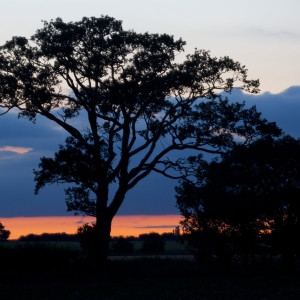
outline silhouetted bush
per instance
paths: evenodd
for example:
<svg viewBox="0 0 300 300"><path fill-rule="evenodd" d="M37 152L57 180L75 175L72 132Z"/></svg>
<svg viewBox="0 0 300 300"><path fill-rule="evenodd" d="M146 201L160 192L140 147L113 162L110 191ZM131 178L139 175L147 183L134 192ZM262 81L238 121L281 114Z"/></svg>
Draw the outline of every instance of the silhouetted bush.
<svg viewBox="0 0 300 300"><path fill-rule="evenodd" d="M96 236L96 224L88 225L90 224L86 223L83 225L78 227L76 235L80 243L81 248L84 250L88 251L89 255L92 256L96 250L96 247L95 242L97 237Z"/></svg>
<svg viewBox="0 0 300 300"><path fill-rule="evenodd" d="M159 234L155 232L151 232L146 236L144 242L143 240L142 248L139 250L142 252L155 253L159 253L164 252L165 241L162 238Z"/></svg>
<svg viewBox="0 0 300 300"><path fill-rule="evenodd" d="M111 249L113 253L121 254L124 253L132 253L133 251L133 249L134 243L131 242L129 238L124 238L123 236L119 236L119 237L114 239L111 245Z"/></svg>
<svg viewBox="0 0 300 300"><path fill-rule="evenodd" d="M5 225L4 227L0 221L0 241L7 241L7 239L8 239L10 235L10 231L8 230L3 229L5 228Z"/></svg>

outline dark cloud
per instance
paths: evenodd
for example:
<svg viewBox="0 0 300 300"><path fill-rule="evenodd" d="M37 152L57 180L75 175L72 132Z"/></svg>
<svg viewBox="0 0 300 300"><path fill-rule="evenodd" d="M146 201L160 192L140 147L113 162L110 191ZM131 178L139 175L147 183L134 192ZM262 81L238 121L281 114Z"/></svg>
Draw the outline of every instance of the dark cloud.
<svg viewBox="0 0 300 300"><path fill-rule="evenodd" d="M67 186L48 186L42 189L38 195L34 196L34 177L32 170L37 167L41 156L51 157L58 148L58 144L62 144L67 134L63 131L57 129L53 123L43 118L38 118L36 124L23 119L18 119L16 113L11 113L0 117L0 148L7 146L33 148L29 152L22 154L9 151L0 151L0 217L27 216L48 216L73 215L66 212L64 189ZM264 93L257 95L246 94L238 90L226 95L233 102L240 102L245 101L248 108L254 104L267 120L276 122L286 133L298 138L300 134L300 86L294 86L278 94ZM176 205L174 187L178 181L162 177L154 172L140 182L136 187L129 191L119 213L121 215L150 214L179 214ZM169 158L182 156L187 157L191 152L176 152L169 154ZM78 128L82 130L85 120L83 116L74 120L78 124ZM116 188L111 187L111 196Z"/></svg>
<svg viewBox="0 0 300 300"><path fill-rule="evenodd" d="M74 223L77 224L84 224L84 221L82 220L79 221Z"/></svg>
<svg viewBox="0 0 300 300"><path fill-rule="evenodd" d="M262 117L266 118L269 121L275 121L280 128L286 133L284 134L289 134L296 138L300 137L300 120L299 116L300 112L300 86L293 86L278 94L272 94L268 92L257 95L247 94L243 93L241 90L237 90L233 91L231 95L226 94L231 102L246 102L246 107L256 105L258 111L262 113Z"/></svg>

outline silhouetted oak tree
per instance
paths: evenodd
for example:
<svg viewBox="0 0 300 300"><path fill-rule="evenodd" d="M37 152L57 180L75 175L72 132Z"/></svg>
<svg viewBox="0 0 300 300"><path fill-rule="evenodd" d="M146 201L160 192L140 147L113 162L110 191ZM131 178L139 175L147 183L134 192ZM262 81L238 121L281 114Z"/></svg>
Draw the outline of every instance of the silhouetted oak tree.
<svg viewBox="0 0 300 300"><path fill-rule="evenodd" d="M300 154L300 140L287 136L277 139L269 137L258 140L249 145L238 145L231 151L222 155L222 160L208 163L200 158L189 158L195 170L197 183L182 179L180 186L176 188L177 192L177 204L184 218L182 224L186 233L214 231L231 237L231 242L235 244L243 254L246 262L249 252L253 252L258 242L263 242L272 246L279 251L285 263L290 263L295 259L295 255L300 253L297 238L300 233ZM200 247L195 240L191 240L191 246Z"/></svg>
<svg viewBox="0 0 300 300"><path fill-rule="evenodd" d="M7 241L7 239L8 239L10 235L10 231L8 230L3 229L5 228L5 225L4 227L0 221L0 241Z"/></svg>
<svg viewBox="0 0 300 300"><path fill-rule="evenodd" d="M111 222L122 203L127 192L152 171L177 179L173 171L185 172L183 160L172 161L166 157L171 151L190 149L212 153L218 153L230 149L235 143L234 136L243 136L246 144L257 136L280 133L275 124L262 119L254 107L245 110L244 104L230 104L216 93L229 92L235 87L254 93L258 92L259 80L247 80L247 69L228 57L214 58L207 51L196 50L181 63L175 63L176 56L182 52L185 42L166 34L143 34L123 30L121 22L107 16L84 18L78 22L64 23L60 18L44 23L44 27L36 32L29 40L23 37L14 37L0 48L0 106L4 113L14 108L19 108L21 117L34 121L38 114L54 122L70 134L65 146L61 146L54 159L42 157L39 170L35 172L36 192L47 183L75 183L67 191L68 209L96 217L96 228L98 239L94 240L100 258L105 259L109 248ZM75 126L72 120L81 113L87 117L85 130ZM112 199L108 199L109 188L115 182L118 187Z"/></svg>

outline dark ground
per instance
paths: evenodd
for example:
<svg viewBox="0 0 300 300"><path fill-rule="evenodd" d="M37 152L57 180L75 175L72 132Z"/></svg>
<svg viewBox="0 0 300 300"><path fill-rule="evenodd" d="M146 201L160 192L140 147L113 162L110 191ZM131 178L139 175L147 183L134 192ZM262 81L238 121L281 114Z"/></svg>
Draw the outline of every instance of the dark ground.
<svg viewBox="0 0 300 300"><path fill-rule="evenodd" d="M13 299L36 299L40 300L47 299L112 299L116 300L121 299L179 299L199 300L236 299L256 299L267 300L300 299L300 271L298 267L290 268L283 268L280 263L267 266L259 266L243 268L238 266L219 267L221 266L199 264L191 260L177 256L173 258L154 257L150 258L142 257L109 260L104 266L94 263L79 255L77 250L57 248L55 251L35 245L34 247L22 247L18 249L0 248L1 263L0 268L0 299L6 300Z"/></svg>
<svg viewBox="0 0 300 300"><path fill-rule="evenodd" d="M300 291L300 282L299 272L277 268L267 270L230 268L218 268L211 266L201 266L190 261L171 259L144 259L121 261L109 261L106 266L98 267L92 264L57 267L53 268L49 267L33 266L26 268L9 268L1 271L0 278L0 299L137 299L252 299L282 299L299 299Z"/></svg>

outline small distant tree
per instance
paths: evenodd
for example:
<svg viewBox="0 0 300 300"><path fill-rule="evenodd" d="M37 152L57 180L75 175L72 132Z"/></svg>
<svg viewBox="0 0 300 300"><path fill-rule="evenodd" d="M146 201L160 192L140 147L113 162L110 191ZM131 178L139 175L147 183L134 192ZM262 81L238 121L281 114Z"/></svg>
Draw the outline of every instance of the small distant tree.
<svg viewBox="0 0 300 300"><path fill-rule="evenodd" d="M165 241L162 238L159 234L159 233L154 232L150 232L147 236L143 242L142 247L140 250L142 252L155 253L159 253L164 252Z"/></svg>
<svg viewBox="0 0 300 300"><path fill-rule="evenodd" d="M130 238L126 238L122 236L117 237L119 238L114 239L111 246L112 252L116 253L117 254L128 253L132 253L133 251L134 242L133 244L130 240Z"/></svg>
<svg viewBox="0 0 300 300"><path fill-rule="evenodd" d="M0 241L7 241L7 240L9 237L11 232L8 230L3 229L5 228L5 225L4 227L0 221Z"/></svg>

